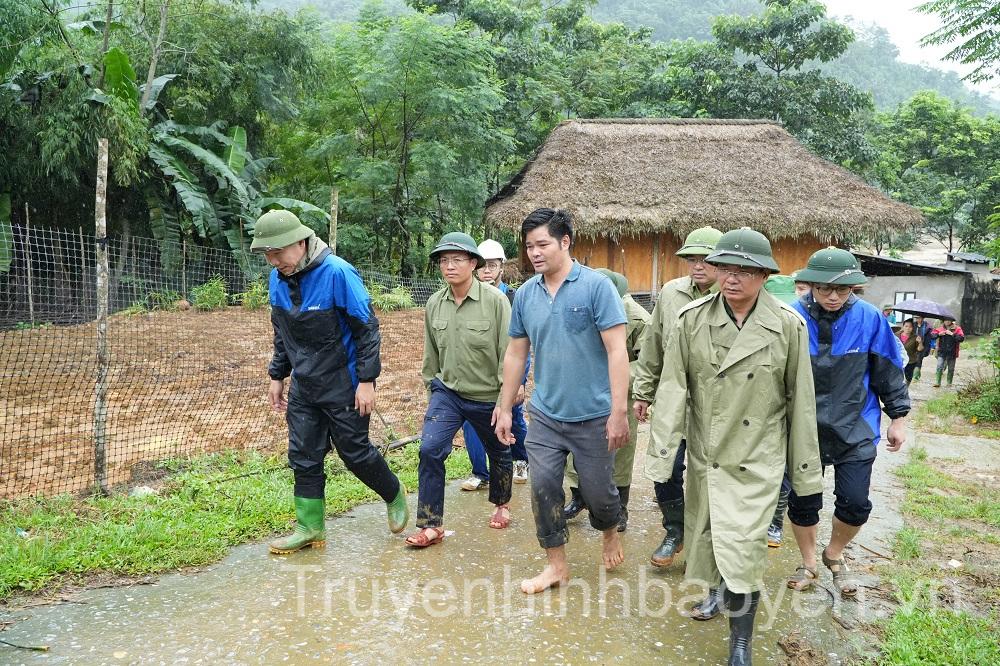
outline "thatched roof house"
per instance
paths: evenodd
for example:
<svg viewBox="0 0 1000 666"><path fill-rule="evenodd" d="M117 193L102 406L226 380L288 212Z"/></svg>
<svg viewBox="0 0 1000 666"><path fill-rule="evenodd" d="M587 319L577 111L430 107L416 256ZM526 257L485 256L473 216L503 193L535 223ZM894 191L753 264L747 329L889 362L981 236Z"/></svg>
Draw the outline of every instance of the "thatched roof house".
<svg viewBox="0 0 1000 666"><path fill-rule="evenodd" d="M893 201L846 170L811 153L776 122L762 120L668 119L567 120L555 128L532 161L486 206L486 226L518 231L522 220L533 209L545 206L571 210L579 236L574 256L591 266L607 266L626 274L633 292L655 291L662 282L684 272L672 254L687 232L709 224L724 231L748 225L770 237L783 273L802 267L812 251L863 233L921 224L921 213L912 207Z"/></svg>

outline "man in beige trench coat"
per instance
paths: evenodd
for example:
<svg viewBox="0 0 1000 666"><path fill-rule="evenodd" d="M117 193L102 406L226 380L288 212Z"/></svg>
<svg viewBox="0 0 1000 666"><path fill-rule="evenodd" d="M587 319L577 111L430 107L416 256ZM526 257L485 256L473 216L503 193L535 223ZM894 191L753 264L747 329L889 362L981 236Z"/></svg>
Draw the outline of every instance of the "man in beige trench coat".
<svg viewBox="0 0 1000 666"><path fill-rule="evenodd" d="M686 305L717 290L717 269L704 260L713 252L722 232L708 226L689 232L683 245L676 253L687 269L688 275L666 282L659 294L634 367L633 378L634 411L636 418L645 423L650 405L654 400L663 367L664 350L679 310ZM654 567L669 567L683 548L684 516L683 476L685 469L685 444L683 440L673 461L658 458L656 450L652 451L645 472L654 483L654 493L662 515L662 523L665 533L661 543L651 555L650 562ZM703 620L712 619L718 612L717 594L713 590L704 603L692 610L691 618Z"/></svg>
<svg viewBox="0 0 1000 666"><path fill-rule="evenodd" d="M778 271L768 240L756 231L744 228L725 233L706 260L717 267L720 292L700 299L681 309L668 342L651 422L651 450L656 458L672 461L682 439L686 439L688 462L685 521L687 556L686 579L710 587L721 583L730 626L730 666L750 664L753 626L767 558L767 529L773 516L786 463L792 487L802 495L822 492L814 391L806 326L800 315L762 289L767 276Z"/></svg>

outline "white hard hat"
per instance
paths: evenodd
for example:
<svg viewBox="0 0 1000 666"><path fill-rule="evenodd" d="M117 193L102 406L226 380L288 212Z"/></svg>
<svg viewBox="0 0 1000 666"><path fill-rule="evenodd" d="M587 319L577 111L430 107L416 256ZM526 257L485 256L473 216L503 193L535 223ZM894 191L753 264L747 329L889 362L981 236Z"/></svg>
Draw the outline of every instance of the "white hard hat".
<svg viewBox="0 0 1000 666"><path fill-rule="evenodd" d="M487 239L478 245L478 250L481 256L486 260L496 260L505 261L507 260L504 249L500 243L492 239Z"/></svg>

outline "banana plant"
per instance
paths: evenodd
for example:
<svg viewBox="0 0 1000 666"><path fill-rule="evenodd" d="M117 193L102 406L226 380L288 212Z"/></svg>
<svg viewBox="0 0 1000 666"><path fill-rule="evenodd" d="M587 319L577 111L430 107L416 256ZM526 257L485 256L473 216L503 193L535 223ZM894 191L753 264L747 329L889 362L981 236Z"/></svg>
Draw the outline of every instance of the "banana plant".
<svg viewBox="0 0 1000 666"><path fill-rule="evenodd" d="M254 221L265 209L282 208L297 211L312 228L325 228L329 215L321 209L306 202L288 198L272 197L263 191L262 179L272 158L254 159L247 149L247 135L244 128L237 126L227 128L221 120L208 126L181 125L171 120L163 120L150 126L150 141L147 155L153 180L144 189L152 232L161 243L161 255L165 265L174 265L178 241L185 237L217 247L247 251ZM107 104L111 95L125 101L136 115L149 118L155 115L139 111L145 86L136 85L136 75L127 54L119 48L112 48L104 55L105 89L93 89L87 99L94 104ZM175 75L167 74L152 80L144 112L155 110L160 95Z"/></svg>

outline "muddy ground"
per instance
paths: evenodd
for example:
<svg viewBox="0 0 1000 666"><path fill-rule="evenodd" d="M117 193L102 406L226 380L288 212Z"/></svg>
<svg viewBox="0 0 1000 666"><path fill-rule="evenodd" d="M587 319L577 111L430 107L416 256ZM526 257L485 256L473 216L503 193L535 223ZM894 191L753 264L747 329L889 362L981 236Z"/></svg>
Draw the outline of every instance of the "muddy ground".
<svg viewBox="0 0 1000 666"><path fill-rule="evenodd" d="M282 416L271 413L266 404L266 367L271 355L272 333L267 312L232 307L216 312L158 312L133 316L117 315L110 318L106 442L108 481L112 486L140 479L149 466L135 464L228 449L282 450L287 432ZM94 396L98 373L95 323L0 333L0 499L88 490L93 485L95 460ZM372 420L372 439L389 440L417 433L426 403L420 378L423 332L423 310L417 309L380 314L383 370L377 396L378 413Z"/></svg>

